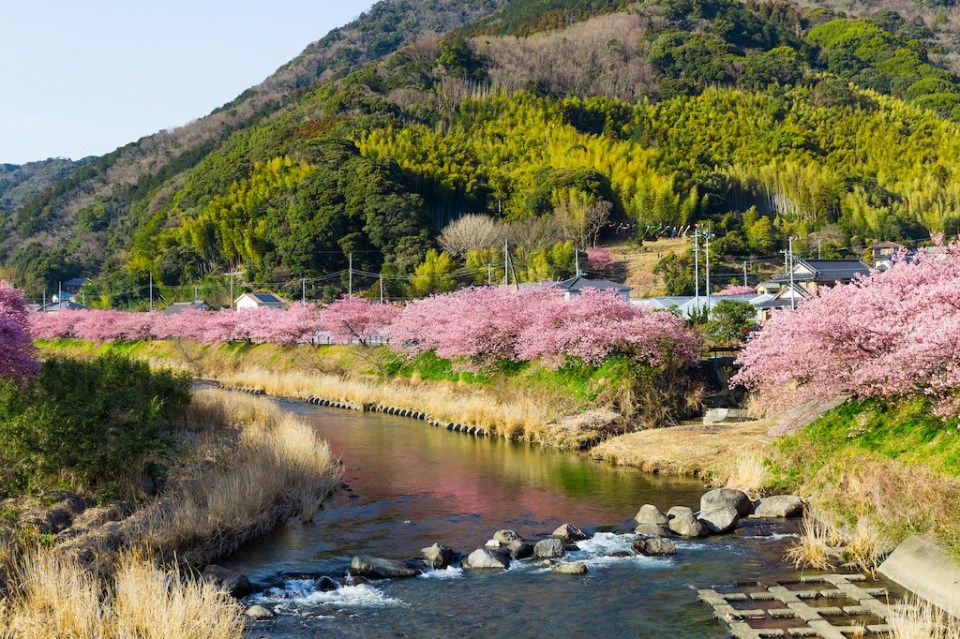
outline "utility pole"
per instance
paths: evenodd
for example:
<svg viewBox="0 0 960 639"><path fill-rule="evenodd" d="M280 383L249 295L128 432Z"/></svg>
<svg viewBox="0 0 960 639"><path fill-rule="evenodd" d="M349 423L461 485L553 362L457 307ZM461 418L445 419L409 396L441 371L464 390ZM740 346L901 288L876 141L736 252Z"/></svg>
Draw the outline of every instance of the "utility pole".
<svg viewBox="0 0 960 639"><path fill-rule="evenodd" d="M695 230L693 235L694 241L694 249L693 249L695 261L695 307L699 312L699 239L700 235L699 230L699 225L695 225Z"/></svg>
<svg viewBox="0 0 960 639"><path fill-rule="evenodd" d="M487 267L487 285L490 286L492 285L492 267L490 262L488 260Z"/></svg>
<svg viewBox="0 0 960 639"><path fill-rule="evenodd" d="M62 296L62 282L58 282L58 296L57 300L60 305L63 301Z"/></svg>
<svg viewBox="0 0 960 639"><path fill-rule="evenodd" d="M788 239L788 256L789 280L791 292L791 308L795 310L796 308L796 292L794 287L793 256L793 243L794 237L791 235Z"/></svg>
<svg viewBox="0 0 960 639"><path fill-rule="evenodd" d="M509 281L508 277L509 273L509 265L510 261L509 254L508 240L504 240L504 279L503 284L505 287L509 285Z"/></svg>
<svg viewBox="0 0 960 639"><path fill-rule="evenodd" d="M580 265L580 252L579 248L575 248L575 278L579 278L581 276Z"/></svg>
<svg viewBox="0 0 960 639"><path fill-rule="evenodd" d="M748 264L746 260L745 259L743 266L743 285L746 286L748 285L748 277L747 272Z"/></svg>
<svg viewBox="0 0 960 639"><path fill-rule="evenodd" d="M384 302L384 277L381 272L379 279L380 299L380 303L383 304Z"/></svg>
<svg viewBox="0 0 960 639"><path fill-rule="evenodd" d="M199 298L198 291L198 286L196 285L195 284L194 289L195 289L194 302L197 302Z"/></svg>
<svg viewBox="0 0 960 639"><path fill-rule="evenodd" d="M231 272L229 276L230 278L230 298L231 308L233 308L235 298L234 295L234 276Z"/></svg>
<svg viewBox="0 0 960 639"><path fill-rule="evenodd" d="M149 310L152 311L153 309L153 288L152 271L149 275Z"/></svg>
<svg viewBox="0 0 960 639"><path fill-rule="evenodd" d="M708 315L711 308L711 297L710 274L710 253L709 249L711 236L712 235L710 231L706 231L704 234L705 241L706 275L706 285L707 307Z"/></svg>
<svg viewBox="0 0 960 639"><path fill-rule="evenodd" d="M353 279L353 268L352 266L353 262L352 251L349 255L349 263L348 286L348 295L352 295Z"/></svg>
<svg viewBox="0 0 960 639"><path fill-rule="evenodd" d="M306 280L305 278L301 278L302 292L302 299L301 297L302 302L306 302Z"/></svg>
<svg viewBox="0 0 960 639"><path fill-rule="evenodd" d="M818 241L817 254L817 259L823 259L821 258L822 250L821 252L822 246L822 238L818 238L817 243Z"/></svg>

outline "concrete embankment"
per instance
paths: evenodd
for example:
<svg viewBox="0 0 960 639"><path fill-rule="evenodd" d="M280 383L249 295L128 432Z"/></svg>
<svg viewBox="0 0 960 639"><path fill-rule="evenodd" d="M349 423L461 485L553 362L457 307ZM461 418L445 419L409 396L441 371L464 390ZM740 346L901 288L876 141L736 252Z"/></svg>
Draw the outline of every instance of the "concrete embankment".
<svg viewBox="0 0 960 639"><path fill-rule="evenodd" d="M907 539L898 546L879 568L880 573L953 616L960 619L960 564L944 549L931 539L921 536L916 536Z"/></svg>

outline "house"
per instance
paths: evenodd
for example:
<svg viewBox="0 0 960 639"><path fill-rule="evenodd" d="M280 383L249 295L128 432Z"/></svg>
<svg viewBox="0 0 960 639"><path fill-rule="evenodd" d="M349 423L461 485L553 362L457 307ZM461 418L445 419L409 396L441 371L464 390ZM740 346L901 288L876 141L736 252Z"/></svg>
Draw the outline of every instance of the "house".
<svg viewBox="0 0 960 639"><path fill-rule="evenodd" d="M762 281L755 288L757 295L775 295L780 290L781 286L779 283L772 281Z"/></svg>
<svg viewBox="0 0 960 639"><path fill-rule="evenodd" d="M579 295L586 289L591 289L603 291L613 291L626 302L629 301L629 297L631 288L623 284L618 283L603 279L590 279L578 276L573 278L559 282L557 286L564 291L564 295L566 299Z"/></svg>
<svg viewBox="0 0 960 639"><path fill-rule="evenodd" d="M765 299L757 304L758 312L758 321L762 322L769 319L774 309L789 308L794 308L804 300L813 295L795 283L793 287L788 284L782 287L773 295L767 295Z"/></svg>
<svg viewBox="0 0 960 639"><path fill-rule="evenodd" d="M252 309L268 308L282 310L286 309L287 304L282 298L272 293L264 292L258 293L245 293L239 297L234 302L234 308L238 311Z"/></svg>
<svg viewBox="0 0 960 639"><path fill-rule="evenodd" d="M800 259L793 268L792 273L788 272L775 277L773 281L784 287L792 284L799 287L807 294L815 295L820 286L832 286L838 284L848 283L859 277L866 277L870 275L871 271L870 267L861 260L849 259ZM794 295L792 291L787 295Z"/></svg>
<svg viewBox="0 0 960 639"><path fill-rule="evenodd" d="M56 293L51 296L52 302L56 303L63 302L67 302L72 300L76 297L76 293L64 291L62 292Z"/></svg>
<svg viewBox="0 0 960 639"><path fill-rule="evenodd" d="M68 293L78 293L84 285L92 281L90 278L82 277L74 278L61 282L60 287L63 292Z"/></svg>
<svg viewBox="0 0 960 639"><path fill-rule="evenodd" d="M906 250L906 246L893 242L879 242L872 247L872 254L874 266L878 271L882 272L890 268L892 264L893 257L898 253Z"/></svg>
<svg viewBox="0 0 960 639"><path fill-rule="evenodd" d="M199 300L191 302L186 302L174 303L160 313L167 316L171 315L177 315L185 311L191 310L204 311L211 310L209 305L204 300Z"/></svg>

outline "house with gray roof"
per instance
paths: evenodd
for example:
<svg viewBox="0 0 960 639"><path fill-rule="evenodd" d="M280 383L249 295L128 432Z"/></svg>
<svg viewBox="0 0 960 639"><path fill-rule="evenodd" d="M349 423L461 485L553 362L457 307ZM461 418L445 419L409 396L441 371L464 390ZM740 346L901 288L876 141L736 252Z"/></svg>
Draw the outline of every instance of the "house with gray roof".
<svg viewBox="0 0 960 639"><path fill-rule="evenodd" d="M555 285L564 291L566 298L579 295L586 289L591 289L603 291L612 291L622 298L625 302L629 300L631 288L623 284L604 279L591 279L579 276L559 282Z"/></svg>
<svg viewBox="0 0 960 639"><path fill-rule="evenodd" d="M792 273L786 272L774 278L774 282L779 283L783 287L789 288L791 281L809 295L815 295L820 286L831 286L848 283L859 277L868 277L871 273L871 268L861 260L853 259L800 259L793 268ZM792 291L787 291L786 295L793 295Z"/></svg>

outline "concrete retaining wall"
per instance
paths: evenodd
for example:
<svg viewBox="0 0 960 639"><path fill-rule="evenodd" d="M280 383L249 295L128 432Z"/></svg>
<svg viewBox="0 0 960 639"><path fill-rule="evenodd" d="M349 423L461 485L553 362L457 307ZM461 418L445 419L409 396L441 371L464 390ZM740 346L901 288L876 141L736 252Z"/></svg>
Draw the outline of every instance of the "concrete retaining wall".
<svg viewBox="0 0 960 639"><path fill-rule="evenodd" d="M880 573L955 617L960 618L960 564L944 549L926 537L917 536L908 539L901 543L879 568Z"/></svg>

